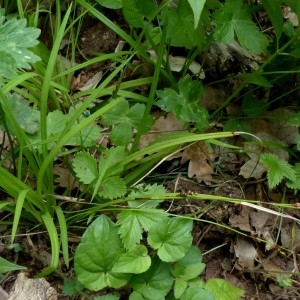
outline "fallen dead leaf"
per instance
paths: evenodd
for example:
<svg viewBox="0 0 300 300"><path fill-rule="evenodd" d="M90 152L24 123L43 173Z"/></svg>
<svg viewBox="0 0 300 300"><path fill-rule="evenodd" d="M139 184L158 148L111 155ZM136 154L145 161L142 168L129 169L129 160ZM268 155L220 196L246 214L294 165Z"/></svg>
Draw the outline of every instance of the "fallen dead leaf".
<svg viewBox="0 0 300 300"><path fill-rule="evenodd" d="M257 258L257 252L255 248L252 243L251 243L242 237L238 236L238 237L233 247L234 248L234 252L237 259L235 263L235 268L239 270L250 269L254 267L256 256Z"/></svg>
<svg viewBox="0 0 300 300"><path fill-rule="evenodd" d="M214 174L214 171L210 165L208 161L213 162L215 159L215 154L210 151L207 146L202 140L198 142L193 144L184 150L182 153L181 165L189 160L188 173L188 177L191 178L196 176L196 179L199 183L203 181L207 184L211 183L212 179L212 174Z"/></svg>

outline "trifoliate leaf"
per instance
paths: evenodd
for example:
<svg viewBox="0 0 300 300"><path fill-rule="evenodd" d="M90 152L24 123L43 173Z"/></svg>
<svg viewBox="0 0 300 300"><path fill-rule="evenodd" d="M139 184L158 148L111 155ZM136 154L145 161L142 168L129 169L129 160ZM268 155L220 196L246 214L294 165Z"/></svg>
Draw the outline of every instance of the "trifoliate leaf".
<svg viewBox="0 0 300 300"><path fill-rule="evenodd" d="M120 226L119 231L123 243L125 248L128 249L135 245L135 244L139 243L142 238L142 234L143 230L148 231L150 227L161 222L168 217L162 210L153 209L155 210L123 210L118 216L117 226Z"/></svg>
<svg viewBox="0 0 300 300"><path fill-rule="evenodd" d="M121 255L120 259L116 262L113 268L113 272L128 273L139 274L147 271L149 268L151 264L151 259L149 255L146 247L142 245L135 245L135 246L129 249L125 254Z"/></svg>
<svg viewBox="0 0 300 300"><path fill-rule="evenodd" d="M153 184L155 185L147 185L146 187L142 188L132 191L129 195L129 197L140 197L144 195L148 195L151 196L151 200L136 200L128 201L128 205L131 207L138 207L146 209L157 208L158 204L164 201L163 196L166 192L165 188L161 185Z"/></svg>
<svg viewBox="0 0 300 300"><path fill-rule="evenodd" d="M240 297L244 296L244 291L235 286L229 282L225 280L217 278L211 278L206 282L205 289L205 290L209 291L214 297L215 300L238 300L241 298Z"/></svg>
<svg viewBox="0 0 300 300"><path fill-rule="evenodd" d="M250 15L242 1L238 0L227 0L223 6L215 13L214 18L215 23L216 22L217 26L215 30L214 35L215 40L220 41L226 44L234 42L235 34L242 47L255 53L260 53L264 51L268 45L268 40L265 35L260 32L258 28L252 20Z"/></svg>
<svg viewBox="0 0 300 300"><path fill-rule="evenodd" d="M73 162L73 168L76 175L79 179L79 180L85 184L89 184L93 182L98 176L98 174L97 163L94 157L88 153L84 152L78 152L75 156Z"/></svg>
<svg viewBox="0 0 300 300"><path fill-rule="evenodd" d="M29 69L30 67L29 63L34 63L41 59L31 51L26 49L34 46L39 43L37 39L40 34L40 29L34 28L26 28L27 23L26 19L17 20L16 18L5 21L5 15L4 17L5 10L0 8L0 66L1 64L0 73L0 77L13 78L16 74L16 70L22 68Z"/></svg>
<svg viewBox="0 0 300 300"><path fill-rule="evenodd" d="M6 96L7 109L10 109L14 117L14 121L27 133L32 134L36 133L39 130L40 112L30 107L27 100L25 100L22 96L15 93L8 93ZM13 124L9 122L11 121L6 119L7 124L8 128L13 135L14 133L12 132ZM0 125L3 126L3 121L0 116ZM0 98L0 105L5 100ZM6 113L5 110L5 104L4 107L4 113Z"/></svg>
<svg viewBox="0 0 300 300"><path fill-rule="evenodd" d="M172 112L175 116L178 119L189 122L196 122L197 127L201 130L209 125L208 121L209 115L206 109L199 104L199 100L203 93L203 88L201 82L197 80L193 81L190 77L180 78L178 85L179 94L174 89L167 88L162 91L157 91L157 95L159 96L160 100L157 101L157 105L163 110L168 112Z"/></svg>
<svg viewBox="0 0 300 300"><path fill-rule="evenodd" d="M112 271L115 264L119 259L121 255L125 253L120 239L118 234L116 225L105 215L101 215L89 226L83 235L80 243L76 250L74 260L76 274L79 281L88 289L94 291L98 291L106 287L119 288L125 285L129 280L132 274L118 273Z"/></svg>
<svg viewBox="0 0 300 300"><path fill-rule="evenodd" d="M270 153L265 153L261 155L260 160L263 163L268 167L267 176L269 186L271 189L278 185L282 180L284 178L286 178L293 182L296 180L296 176L295 171L292 167L288 162L284 160L279 158L277 155Z"/></svg>
<svg viewBox="0 0 300 300"><path fill-rule="evenodd" d="M172 218L156 224L149 229L148 234L148 242L151 247L156 250L159 257L162 261L169 262L173 262L178 260L185 256L189 249L193 240L191 232L193 224L192 220L190 220L179 218Z"/></svg>

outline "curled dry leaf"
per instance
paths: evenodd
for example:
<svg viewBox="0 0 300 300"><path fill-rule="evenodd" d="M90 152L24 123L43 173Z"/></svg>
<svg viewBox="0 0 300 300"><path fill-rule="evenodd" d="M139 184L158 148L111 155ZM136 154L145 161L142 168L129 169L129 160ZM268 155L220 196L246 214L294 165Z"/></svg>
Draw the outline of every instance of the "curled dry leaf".
<svg viewBox="0 0 300 300"><path fill-rule="evenodd" d="M257 258L257 252L255 248L252 243L251 243L245 239L239 236L236 241L233 247L235 255L237 259L235 263L235 268L239 270L248 269L250 269L254 267L256 256Z"/></svg>
<svg viewBox="0 0 300 300"><path fill-rule="evenodd" d="M193 144L184 150L182 154L182 158L181 162L182 164L189 161L188 172L188 177L191 178L196 176L196 179L199 183L203 181L208 185L212 180L212 176L211 176L214 172L212 168L208 162L211 161L211 162L215 160L215 155L209 150L207 146L202 140L198 142Z"/></svg>

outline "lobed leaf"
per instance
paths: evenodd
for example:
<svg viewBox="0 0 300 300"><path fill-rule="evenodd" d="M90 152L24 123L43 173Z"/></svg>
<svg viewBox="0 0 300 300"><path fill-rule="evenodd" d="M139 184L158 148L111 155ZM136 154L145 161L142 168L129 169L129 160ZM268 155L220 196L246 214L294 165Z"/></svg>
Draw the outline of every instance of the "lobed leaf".
<svg viewBox="0 0 300 300"><path fill-rule="evenodd" d="M75 156L73 160L73 169L80 181L84 183L85 184L91 184L98 176L97 163L94 157L90 154L86 152L78 152Z"/></svg>

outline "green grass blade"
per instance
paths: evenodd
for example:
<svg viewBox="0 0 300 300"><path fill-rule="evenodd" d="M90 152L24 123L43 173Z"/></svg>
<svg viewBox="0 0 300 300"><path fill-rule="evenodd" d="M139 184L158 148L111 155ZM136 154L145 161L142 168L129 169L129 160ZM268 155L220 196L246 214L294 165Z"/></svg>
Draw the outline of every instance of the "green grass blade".
<svg viewBox="0 0 300 300"><path fill-rule="evenodd" d="M56 207L56 213L58 218L60 231L60 238L62 247L63 257L67 268L69 268L69 261L68 242L68 233L66 220L63 212L60 206Z"/></svg>

